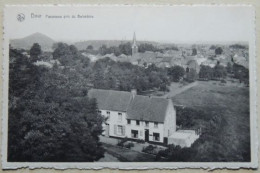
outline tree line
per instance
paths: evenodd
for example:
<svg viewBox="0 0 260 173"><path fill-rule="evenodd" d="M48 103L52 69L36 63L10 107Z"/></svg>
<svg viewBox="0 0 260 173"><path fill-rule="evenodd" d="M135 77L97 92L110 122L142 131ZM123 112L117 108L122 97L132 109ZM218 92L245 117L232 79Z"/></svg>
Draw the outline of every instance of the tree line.
<svg viewBox="0 0 260 173"><path fill-rule="evenodd" d="M122 43L118 46L114 46L108 47L106 45L102 45L98 50L96 53L100 53L101 55L112 54L112 53L116 56L118 56L122 54L128 55L132 55L132 46L130 42L126 42L128 43ZM148 43L141 43L138 47L138 52L142 53L148 51L158 52L162 52L162 49L157 48L157 47L152 44ZM87 47L87 50L91 49L92 51L93 47L92 48L91 45Z"/></svg>
<svg viewBox="0 0 260 173"><path fill-rule="evenodd" d="M243 66L236 63L233 63L233 65L229 62L228 62L226 67L223 66L218 63L214 68L213 68L209 66L202 65L200 69L199 76L202 79L208 80L215 79L219 80L224 79L226 78L228 74L232 77L238 79L239 79L240 82L249 83L249 70Z"/></svg>

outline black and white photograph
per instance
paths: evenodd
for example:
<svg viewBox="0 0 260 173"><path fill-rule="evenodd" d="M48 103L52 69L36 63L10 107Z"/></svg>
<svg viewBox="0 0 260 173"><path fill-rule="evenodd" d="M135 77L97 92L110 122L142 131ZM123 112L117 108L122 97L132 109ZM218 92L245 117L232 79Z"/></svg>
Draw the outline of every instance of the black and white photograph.
<svg viewBox="0 0 260 173"><path fill-rule="evenodd" d="M248 5L220 6L216 5L180 6L119 5L45 6L5 6L4 27L4 57L3 148L3 168L33 167L78 168L147 168L224 167L257 167L256 96L254 8Z"/></svg>

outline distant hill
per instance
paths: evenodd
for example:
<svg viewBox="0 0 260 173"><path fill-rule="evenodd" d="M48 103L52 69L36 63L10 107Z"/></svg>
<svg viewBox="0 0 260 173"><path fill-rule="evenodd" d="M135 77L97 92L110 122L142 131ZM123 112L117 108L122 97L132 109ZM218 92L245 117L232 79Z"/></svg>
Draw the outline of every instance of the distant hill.
<svg viewBox="0 0 260 173"><path fill-rule="evenodd" d="M129 42L132 43L132 40L123 40L125 41L119 40L90 40L86 41L76 42L73 44L80 50L84 50L90 45L92 45L94 49L99 49L102 45L106 45L107 47L118 46L121 44ZM138 44L146 43L153 44L155 46L159 44L160 43L149 41L138 41Z"/></svg>
<svg viewBox="0 0 260 173"><path fill-rule="evenodd" d="M29 50L34 43L39 43L41 46L42 50L47 51L48 51L52 50L52 46L55 41L49 37L43 34L39 33L35 33L33 34L28 36L20 39L16 39L10 40L10 44L11 44L13 48L25 49Z"/></svg>

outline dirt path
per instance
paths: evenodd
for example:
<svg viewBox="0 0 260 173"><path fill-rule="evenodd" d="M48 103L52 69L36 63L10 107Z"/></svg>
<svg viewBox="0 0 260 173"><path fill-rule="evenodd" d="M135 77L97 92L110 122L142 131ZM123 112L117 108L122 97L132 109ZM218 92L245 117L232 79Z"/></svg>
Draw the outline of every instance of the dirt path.
<svg viewBox="0 0 260 173"><path fill-rule="evenodd" d="M171 83L170 87L168 88L170 89L169 93L166 94L161 97L166 98L171 98L178 94L179 94L197 85L199 83L196 81L194 82L189 84L185 86L181 87L180 86L178 83Z"/></svg>

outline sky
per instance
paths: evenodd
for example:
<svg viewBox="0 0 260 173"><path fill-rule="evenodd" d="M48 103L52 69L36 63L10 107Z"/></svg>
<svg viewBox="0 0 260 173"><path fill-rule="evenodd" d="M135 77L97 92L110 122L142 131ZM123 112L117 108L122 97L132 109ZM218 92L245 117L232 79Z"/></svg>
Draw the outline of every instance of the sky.
<svg viewBox="0 0 260 173"><path fill-rule="evenodd" d="M38 6L32 7L25 6L21 7L13 6L5 8L5 33L10 39L21 38L37 32L44 34L57 41L65 40L70 41L99 40L131 40L135 31L137 40L155 41L172 43L173 42L189 43L198 42L240 42L249 41L252 35L254 18L253 8L248 6L133 6L86 6L82 7L78 6L58 6L54 7L48 6L42 7ZM17 20L17 15L21 13L25 15L25 20L21 22ZM64 16L66 15L70 16L70 18L48 18L47 16ZM93 18L77 18L78 14L79 15L86 15L93 16ZM41 15L41 18L35 18L35 15ZM76 18L72 18L71 14L76 16Z"/></svg>

